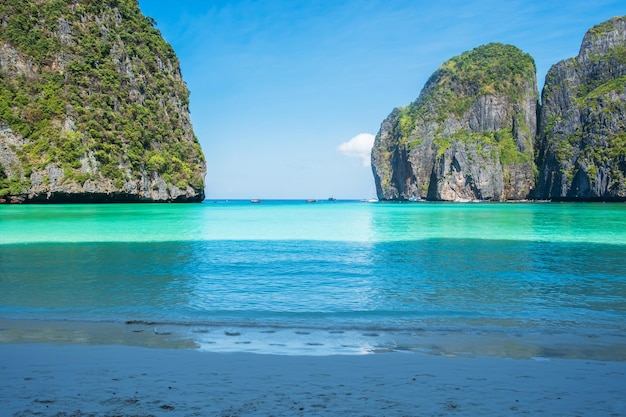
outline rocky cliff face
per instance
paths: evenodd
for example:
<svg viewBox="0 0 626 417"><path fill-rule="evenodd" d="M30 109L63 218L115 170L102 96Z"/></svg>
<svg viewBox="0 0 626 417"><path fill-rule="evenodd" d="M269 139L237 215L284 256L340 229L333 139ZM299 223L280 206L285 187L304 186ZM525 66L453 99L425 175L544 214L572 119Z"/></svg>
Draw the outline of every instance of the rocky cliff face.
<svg viewBox="0 0 626 417"><path fill-rule="evenodd" d="M446 62L432 75L417 100L405 108L395 109L382 124L372 151L372 165L379 198L386 200L422 199L459 201L470 200L512 200L526 198L534 186L534 141L536 130L536 112L538 99L535 64L532 58L513 46L498 44L489 44L465 53Z"/></svg>
<svg viewBox="0 0 626 417"><path fill-rule="evenodd" d="M372 151L372 165L379 198L387 200L418 198L432 200L517 200L529 198L564 200L626 200L626 17L617 17L592 28L585 36L578 56L554 65L547 74L538 121L535 117L537 99L534 63L531 58L513 47L494 44L481 47L448 61L432 76L415 102L404 108L394 110L382 124Z"/></svg>
<svg viewBox="0 0 626 417"><path fill-rule="evenodd" d="M585 36L578 56L558 63L551 68L546 77L546 83L542 92L542 104L540 116L538 162L540 169L536 194L539 198L619 200L626 198L626 17L618 17L603 23L589 30Z"/></svg>
<svg viewBox="0 0 626 417"><path fill-rule="evenodd" d="M142 16L136 0L4 0L0 6L0 202L97 202L120 201L203 201L204 195L205 159L191 125L188 107L188 91L182 79L178 61L171 47L163 40L152 19Z"/></svg>

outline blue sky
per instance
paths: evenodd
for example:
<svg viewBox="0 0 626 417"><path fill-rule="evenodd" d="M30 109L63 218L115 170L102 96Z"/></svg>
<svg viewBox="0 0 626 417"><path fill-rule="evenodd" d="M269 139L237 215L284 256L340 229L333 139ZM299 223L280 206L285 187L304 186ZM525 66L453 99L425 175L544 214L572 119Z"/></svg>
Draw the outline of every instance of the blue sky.
<svg viewBox="0 0 626 417"><path fill-rule="evenodd" d="M547 71L552 64L577 54L584 34L591 27L612 17L626 14L624 0L512 1L481 0L477 1L339 0L235 0L231 1L213 0L139 0L141 12L154 18L163 36L175 49L189 90L192 122L207 159L206 195L208 199L263 198L324 198L357 199L374 196L372 169L362 155L363 149L377 132L383 119L396 107L404 106L415 100L429 76L444 62L454 56L489 42L511 43L535 58L540 90Z"/></svg>

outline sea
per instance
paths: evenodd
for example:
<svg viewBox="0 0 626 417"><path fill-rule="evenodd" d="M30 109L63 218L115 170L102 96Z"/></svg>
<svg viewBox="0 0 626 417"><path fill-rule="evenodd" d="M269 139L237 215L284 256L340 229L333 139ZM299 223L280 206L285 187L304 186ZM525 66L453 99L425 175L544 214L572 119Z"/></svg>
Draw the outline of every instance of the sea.
<svg viewBox="0 0 626 417"><path fill-rule="evenodd" d="M395 352L458 356L494 356L510 358L579 358L626 361L626 203L370 203L358 201L243 201L208 200L199 204L0 205L0 343L118 344L197 349L214 352L250 352L283 355L350 355Z"/></svg>

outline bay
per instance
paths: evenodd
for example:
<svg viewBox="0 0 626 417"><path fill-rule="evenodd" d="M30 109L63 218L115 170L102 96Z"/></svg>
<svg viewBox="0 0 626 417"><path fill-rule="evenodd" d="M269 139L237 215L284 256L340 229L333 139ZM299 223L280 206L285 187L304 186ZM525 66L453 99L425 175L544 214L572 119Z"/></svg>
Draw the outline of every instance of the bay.
<svg viewBox="0 0 626 417"><path fill-rule="evenodd" d="M397 350L455 355L493 355L511 357L578 357L626 360L626 204L498 204L392 203L269 201L254 205L247 201L209 201L201 204L45 205L0 206L0 342L43 341L102 343L173 343L218 351L247 351L284 354L354 354Z"/></svg>

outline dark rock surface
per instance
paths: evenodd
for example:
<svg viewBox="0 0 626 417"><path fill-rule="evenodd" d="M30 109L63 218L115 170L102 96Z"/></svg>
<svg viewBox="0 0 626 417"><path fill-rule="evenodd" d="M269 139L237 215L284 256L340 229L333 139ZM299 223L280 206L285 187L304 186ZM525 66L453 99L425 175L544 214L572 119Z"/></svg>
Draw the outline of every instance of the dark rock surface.
<svg viewBox="0 0 626 417"><path fill-rule="evenodd" d="M540 170L536 192L536 197L564 200L622 200L626 198L626 17L618 17L589 29L583 40L578 56L555 64L548 73L542 95L542 105L540 114L538 163Z"/></svg>

